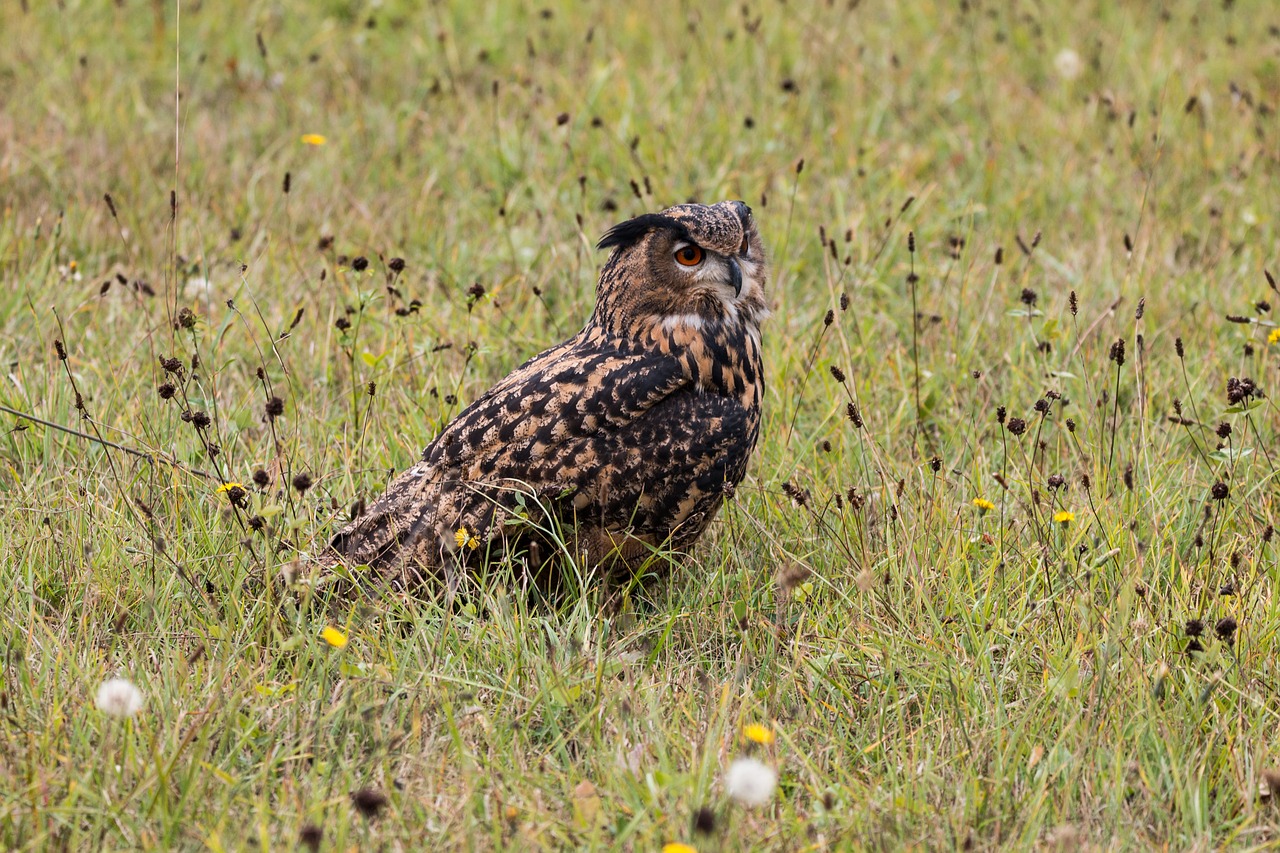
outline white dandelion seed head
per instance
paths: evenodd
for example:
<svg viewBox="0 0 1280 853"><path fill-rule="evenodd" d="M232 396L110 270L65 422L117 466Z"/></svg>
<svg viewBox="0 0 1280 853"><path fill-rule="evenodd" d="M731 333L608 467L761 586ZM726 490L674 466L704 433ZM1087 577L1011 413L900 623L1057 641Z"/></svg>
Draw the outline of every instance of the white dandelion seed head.
<svg viewBox="0 0 1280 853"><path fill-rule="evenodd" d="M1053 61L1055 69L1061 78L1068 81L1076 79L1083 72L1083 62L1079 54L1071 48L1064 48L1056 54Z"/></svg>
<svg viewBox="0 0 1280 853"><path fill-rule="evenodd" d="M752 808L762 806L771 801L777 784L777 771L754 758L739 758L731 764L724 778L726 793L733 799L745 806Z"/></svg>
<svg viewBox="0 0 1280 853"><path fill-rule="evenodd" d="M183 286L183 293L185 298L190 300L203 299L208 300L212 298L213 294L212 283L206 276L193 276L185 280Z"/></svg>
<svg viewBox="0 0 1280 853"><path fill-rule="evenodd" d="M136 686L125 678L110 678L99 687L96 697L96 706L106 714L119 717L132 717L140 711L143 705L143 696Z"/></svg>

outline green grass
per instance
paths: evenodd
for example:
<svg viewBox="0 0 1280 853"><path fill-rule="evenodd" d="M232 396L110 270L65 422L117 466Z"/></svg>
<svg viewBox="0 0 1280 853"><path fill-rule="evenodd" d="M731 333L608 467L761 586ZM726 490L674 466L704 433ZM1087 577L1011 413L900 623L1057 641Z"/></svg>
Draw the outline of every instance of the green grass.
<svg viewBox="0 0 1280 853"><path fill-rule="evenodd" d="M565 4L312 3L151 4L66 2L0 6L0 404L156 455L154 463L6 414L0 432L0 643L0 847L76 849L289 848L307 823L322 828L325 849L505 848L746 849L957 847L1245 848L1280 844L1280 822L1263 775L1277 766L1277 487L1280 344L1267 344L1280 304L1263 271L1280 272L1280 14L1268 3L959 3ZM693 555L617 613L594 592L555 607L529 605L497 574L461 609L385 595L332 618L351 638L341 651L320 640L325 614L247 582L316 549L358 498L372 499L460 407L529 355L577 330L589 313L600 256L591 245L616 220L688 199L742 198L752 205L773 258L763 437L747 480ZM723 769L750 750L780 770L774 804L750 811L725 799ZM143 712L120 721L93 707L98 684L118 673L145 692ZM271 479L237 515L215 488L262 468ZM1251 377L1268 396L1233 410L1225 395L1228 377ZM368 787L387 794L387 808L366 821L349 796ZM175 400L159 399L167 356L186 364ZM747 748L741 726L757 721L777 732L772 746ZM1030 424L1019 438L996 422L997 406ZM702 806L715 811L714 831L695 835L691 818ZM1204 620L1203 652L1187 653L1191 619ZM204 434L179 417L185 407L210 415ZM1063 76L1063 49L1079 53L1079 76ZM795 589L778 585L796 566L813 572ZM1214 636L1224 617L1237 620L1232 644ZM263 416L270 395L286 403L274 423ZM866 426L845 419L855 398Z"/></svg>

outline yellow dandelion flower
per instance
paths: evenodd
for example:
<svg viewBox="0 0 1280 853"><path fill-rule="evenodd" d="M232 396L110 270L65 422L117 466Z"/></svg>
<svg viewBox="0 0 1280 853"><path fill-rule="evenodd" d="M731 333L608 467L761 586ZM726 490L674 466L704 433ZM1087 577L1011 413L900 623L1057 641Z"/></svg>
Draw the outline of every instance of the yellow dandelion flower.
<svg viewBox="0 0 1280 853"><path fill-rule="evenodd" d="M1066 510L1061 510L1054 513L1053 517L1053 521L1063 525L1067 525L1075 520L1075 516L1073 512Z"/></svg>
<svg viewBox="0 0 1280 853"><path fill-rule="evenodd" d="M324 135L313 133L309 133L301 136L301 142L307 145L316 146L326 145L327 139Z"/></svg>
<svg viewBox="0 0 1280 853"><path fill-rule="evenodd" d="M743 734L745 738L755 743L765 745L772 744L775 740L775 735L773 731L764 725L756 723L745 725L743 729Z"/></svg>
<svg viewBox="0 0 1280 853"><path fill-rule="evenodd" d="M344 648L348 643L348 638L346 634L340 630L331 626L327 626L321 632L321 636L324 641L333 648L340 649Z"/></svg>
<svg viewBox="0 0 1280 853"><path fill-rule="evenodd" d="M1268 344L1275 344L1280 343L1280 327L1279 327L1272 330L1269 334L1267 340Z"/></svg>
<svg viewBox="0 0 1280 853"><path fill-rule="evenodd" d="M662 853L697 853L697 849L687 844L676 842L665 843L662 849Z"/></svg>
<svg viewBox="0 0 1280 853"><path fill-rule="evenodd" d="M972 502L975 507L984 512L991 510L995 508L995 504L989 500L981 497L975 497Z"/></svg>
<svg viewBox="0 0 1280 853"><path fill-rule="evenodd" d="M243 484L238 482L225 482L218 487L217 492L220 493L228 493L235 489L243 489Z"/></svg>
<svg viewBox="0 0 1280 853"><path fill-rule="evenodd" d="M473 550L479 547L480 541L478 537L471 534L465 526L461 526L455 533L455 540L458 548L467 548Z"/></svg>

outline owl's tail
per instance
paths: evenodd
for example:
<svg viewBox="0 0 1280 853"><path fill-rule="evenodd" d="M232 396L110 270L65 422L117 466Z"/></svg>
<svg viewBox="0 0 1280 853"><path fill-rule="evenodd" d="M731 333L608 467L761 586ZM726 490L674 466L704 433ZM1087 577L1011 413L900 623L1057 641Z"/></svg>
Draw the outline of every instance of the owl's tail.
<svg viewBox="0 0 1280 853"><path fill-rule="evenodd" d="M419 582L438 572L441 561L440 548L434 528L437 509L426 464L421 462L404 472L391 483L386 492L361 515L334 535L320 561L323 568L336 569L340 566L350 573L357 567L367 566L373 574L369 581L403 580Z"/></svg>

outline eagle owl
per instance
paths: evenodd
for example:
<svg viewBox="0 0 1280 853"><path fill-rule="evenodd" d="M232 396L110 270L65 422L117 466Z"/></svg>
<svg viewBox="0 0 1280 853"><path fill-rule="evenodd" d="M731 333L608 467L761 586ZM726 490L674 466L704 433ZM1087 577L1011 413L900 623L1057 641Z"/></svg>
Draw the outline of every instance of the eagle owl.
<svg viewBox="0 0 1280 853"><path fill-rule="evenodd" d="M683 204L617 224L597 244L613 250L599 277L593 314L580 333L526 361L454 418L426 448L419 462L398 476L368 511L332 537L326 559L329 564L365 565L398 588L413 588L435 578L455 585L460 577L506 555L523 556L532 570L553 576L557 553L567 546L579 564L612 575L635 571L656 548L687 549L698 538L744 475L759 433L763 387L760 323L766 316L766 256L749 207L737 200L710 205Z"/></svg>

